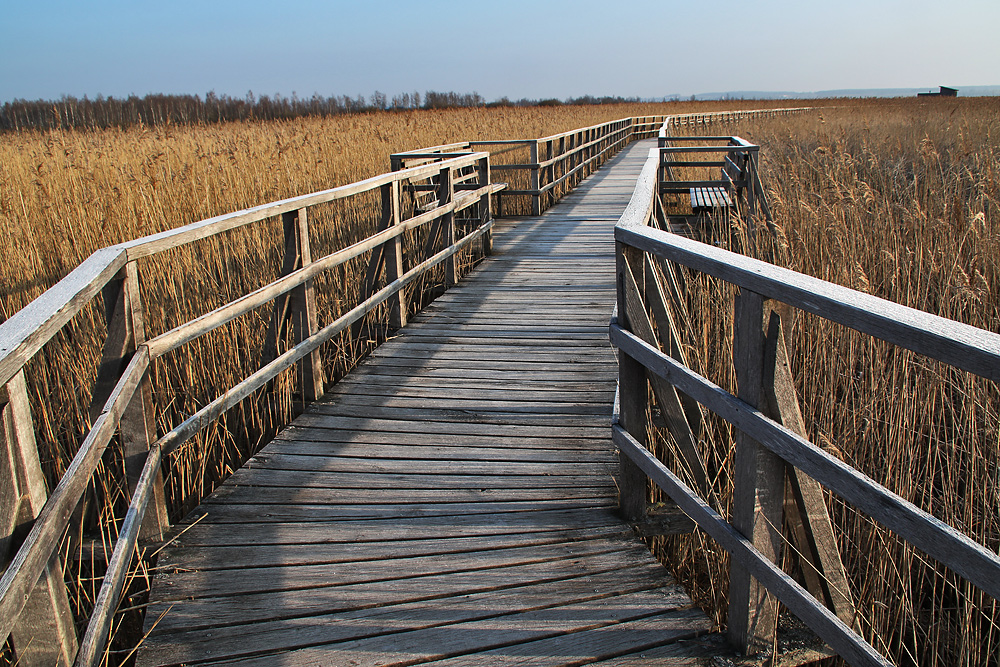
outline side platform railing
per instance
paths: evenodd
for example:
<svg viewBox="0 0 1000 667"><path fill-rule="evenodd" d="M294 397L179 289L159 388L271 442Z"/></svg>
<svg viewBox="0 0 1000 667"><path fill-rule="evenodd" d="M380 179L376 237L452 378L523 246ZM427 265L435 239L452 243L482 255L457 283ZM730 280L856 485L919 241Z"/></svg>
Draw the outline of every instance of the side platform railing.
<svg viewBox="0 0 1000 667"><path fill-rule="evenodd" d="M820 485L946 566L995 599L1000 600L1000 556L808 441L797 403L781 330L781 316L767 304L778 302L994 381L1000 381L1000 335L933 315L664 231L664 218L660 201L661 148L651 150L628 207L615 228L617 267L617 309L610 326L610 339L619 352L619 389L612 435L621 453L620 505L624 515L639 521L646 515L650 481L664 492L731 556L728 633L735 644L750 654L771 648L777 621L777 599L852 665L886 665L891 664L855 631L856 618L839 554L832 536ZM668 305L683 281L681 266L737 287L732 355L738 389L735 396L689 368ZM703 408L735 427L733 509L729 521L720 513L696 445ZM797 517L801 548L814 567L802 569L807 589L783 571L779 563L786 498L786 477L799 504L807 504ZM685 482L648 449L647 436L650 387L680 453L682 468L694 487Z"/></svg>
<svg viewBox="0 0 1000 667"><path fill-rule="evenodd" d="M481 254L490 254L494 199L528 198L528 210L539 214L632 140L653 137L662 127L689 125L676 117L647 116L623 119L538 139L463 142L392 155L392 172L347 185L242 210L98 250L52 288L0 325L0 444L6 448L0 466L0 553L10 560L0 580L0 636L9 639L20 665L94 665L104 659L110 627L139 544L156 545L169 527L162 472L164 458L284 372L293 369L303 402L323 395L326 379L319 348L350 329L358 335L366 317L381 308L389 328L402 327L412 309L405 291L434 271L443 272L445 285L455 284L461 275L456 257L478 243ZM139 263L211 240L236 230L280 219L284 241L279 278L154 337L147 337ZM107 330L96 381L91 392L91 425L59 482L48 493L38 454L35 420L30 405L24 368L56 337L72 338L69 324L101 296ZM256 370L175 425L157 428L150 377L153 362L268 304L272 309L262 361ZM117 538L82 639L78 639L64 576L60 545L101 462L114 447L124 462L128 502L123 514L115 516ZM369 208L374 199L378 220L376 233L313 259L309 210L342 202ZM353 260L368 265L354 304L327 323L319 322L315 282ZM706 125L774 112L698 114L689 124ZM491 170L504 172L511 184L493 182ZM494 164L493 158L521 161Z"/></svg>

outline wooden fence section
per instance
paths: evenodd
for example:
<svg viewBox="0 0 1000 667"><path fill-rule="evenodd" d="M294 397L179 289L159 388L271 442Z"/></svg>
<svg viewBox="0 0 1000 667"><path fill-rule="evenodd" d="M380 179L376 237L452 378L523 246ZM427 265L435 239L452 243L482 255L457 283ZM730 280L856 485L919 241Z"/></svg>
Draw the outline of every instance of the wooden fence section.
<svg viewBox="0 0 1000 667"><path fill-rule="evenodd" d="M995 381L1000 380L1000 335L951 321L663 231L662 208L659 204L661 149L652 149L628 207L616 226L618 306L610 328L611 341L619 350L619 410L613 436L622 454L622 510L634 516L643 513L649 477L731 555L729 636L747 651L770 646L774 634L776 597L853 665L885 665L889 662L852 630L853 612L850 599L844 597L843 571L817 482L995 598L1000 600L1000 557L806 440L787 364L779 316L764 305L771 299ZM669 313L681 300L670 296L681 279L681 265L738 286L733 352L739 395L734 396L688 368ZM733 515L728 523L703 495L704 466L695 448L685 445L701 416L699 403L737 428ZM785 499L786 470L798 496L798 530L812 533L797 544L814 570L806 575L807 591L775 565L779 552ZM685 467L699 489L693 490L646 449L648 381L678 443Z"/></svg>
<svg viewBox="0 0 1000 667"><path fill-rule="evenodd" d="M161 459L194 436L202 428L289 367L299 365L301 394L309 400L324 394L324 375L317 349L384 303L396 327L406 322L405 288L438 265L444 265L447 283L458 279L454 256L477 241L488 255L492 225L489 197L504 187L490 182L488 153L475 153L371 178L357 183L233 213L98 251L55 287L0 326L0 384L7 386L4 418L17 486L3 499L12 515L27 513L33 524L0 580L0 636L25 637L22 664L94 664L101 659L112 618L138 538L157 541L168 524L160 480ZM137 260L280 215L285 231L285 258L282 278L151 340L145 340L136 264ZM34 449L34 428L25 396L22 366L99 292L105 298L109 335L94 396L96 419L60 483L46 500ZM154 432L146 373L152 360L270 302L276 303L271 325L276 341L290 337L288 350L274 349L259 370L157 439ZM131 467L132 500L121 526L90 624L78 648L67 606L56 550L72 514L113 436L119 431L126 457L137 461ZM381 230L367 239L317 259L310 257L308 208L366 193L378 193L382 202ZM312 280L352 259L369 257L369 279L356 304L333 322L317 323ZM434 177L440 186L435 208L403 217L402 195L410 185ZM401 245L405 234L429 225L426 256L404 263ZM461 238L456 235L456 213L472 211L478 224Z"/></svg>
<svg viewBox="0 0 1000 667"><path fill-rule="evenodd" d="M422 150L426 157L400 156L393 172L348 185L243 210L99 250L43 295L0 326L0 401L6 457L0 467L0 501L6 521L0 542L11 559L0 581L0 636L10 636L21 664L94 664L99 662L137 542L155 543L168 526L162 491L161 464L163 457L287 368L297 367L299 392L307 400L323 395L327 383L317 355L318 348L377 309L388 314L388 327L403 326L409 310L404 290L431 271L443 271L445 284L455 284L460 276L455 256L474 246L489 255L493 222L490 200L503 192L506 184L492 182L490 153L470 150L492 142L470 142ZM281 278L150 340L145 332L138 261L280 216L285 234ZM25 392L24 365L100 294L104 303L108 334L92 399L93 423L63 477L46 497L34 440L35 425ZM147 370L156 359L258 308L273 303L269 337L275 341L258 370L163 434L156 431ZM78 504L114 437L127 464L131 503L119 520L119 533L91 619L79 644L70 615L57 551ZM540 212L632 140L653 134L662 117L630 118L527 142L519 140L494 142L500 155L503 144L536 154L528 162L506 165L508 174L519 174L532 184L521 188ZM314 260L310 246L309 209L364 197L377 198L382 212L378 231L364 240ZM353 259L368 263L367 280L353 304L332 322L320 323L316 313L315 279ZM421 229L420 250L404 255L402 245Z"/></svg>
<svg viewBox="0 0 1000 667"><path fill-rule="evenodd" d="M391 156L393 169L430 162L452 154L460 154L477 150L488 150L491 154L491 168L508 182L508 188L498 195L498 215L527 214L538 216L630 142L654 136L660 131L668 116L642 116L617 120L536 139L476 141L462 142L397 153ZM529 198L529 208L518 207L516 200ZM503 202L512 197L515 201L505 206Z"/></svg>
<svg viewBox="0 0 1000 667"><path fill-rule="evenodd" d="M436 300L235 474L189 518L179 539L161 554L146 619L148 634L137 659L143 667L222 661L243 665L506 664L534 656L551 665L601 661L651 650L681 658L702 654L702 644L683 641L706 633L710 624L615 512L617 462L608 427L614 394L616 364L605 333L614 298L614 222L627 203L646 150L640 145L621 153L611 165L541 217L498 224L494 229L494 254L458 286Z"/></svg>

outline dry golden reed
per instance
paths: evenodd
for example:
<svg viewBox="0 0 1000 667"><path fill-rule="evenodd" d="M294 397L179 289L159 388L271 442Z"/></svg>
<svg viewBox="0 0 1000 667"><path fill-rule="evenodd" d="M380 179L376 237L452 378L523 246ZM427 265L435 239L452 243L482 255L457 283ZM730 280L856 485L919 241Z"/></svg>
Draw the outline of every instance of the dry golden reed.
<svg viewBox="0 0 1000 667"><path fill-rule="evenodd" d="M706 235L706 240L736 249L754 248L759 257L837 283L995 332L1000 329L1000 100L961 99L846 101L812 114L743 123L736 131L761 147L761 171L775 217L774 237L738 224ZM995 551L1000 547L1000 395L996 384L808 315L799 314L790 321L789 342L799 399L810 439L895 492ZM864 637L899 665L985 665L1000 662L1000 614L995 601L835 497L828 498ZM713 280L692 277L690 355L704 375L731 391L735 390L731 348L733 290ZM698 596L724 620L727 559L711 541L698 535L664 545ZM715 444L732 442L729 426L713 422L705 451L724 510L731 501L731 449Z"/></svg>
<svg viewBox="0 0 1000 667"><path fill-rule="evenodd" d="M97 248L255 205L345 184L388 171L391 152L471 139L529 139L622 117L716 108L721 105L661 104L546 108L511 108L397 112L281 121L83 131L22 132L0 135L0 246L6 251L0 279L0 320L6 319L67 273ZM147 338L167 330L273 280L280 270L282 250L280 221L271 220L139 262ZM91 392L106 332L100 298L78 315L26 367L42 462L51 487L64 471L91 422ZM271 309L264 307L160 359L151 368L157 432L161 435L257 368ZM294 413L292 372L278 377L273 391L259 392L169 458L166 468L167 498L174 521L192 509ZM100 586L101 560L76 559L95 535L99 552L111 549L127 498L120 457L110 455L96 476L63 549L73 581L73 601L78 620L83 622ZM330 204L310 211L314 258L369 235L377 219L377 201L364 196L348 204ZM357 300L365 257L319 279L320 322L330 322ZM328 374L337 378L364 352L349 336L342 336L322 349ZM116 623L112 663L128 654L128 628ZM141 599L144 580L137 577L129 598Z"/></svg>

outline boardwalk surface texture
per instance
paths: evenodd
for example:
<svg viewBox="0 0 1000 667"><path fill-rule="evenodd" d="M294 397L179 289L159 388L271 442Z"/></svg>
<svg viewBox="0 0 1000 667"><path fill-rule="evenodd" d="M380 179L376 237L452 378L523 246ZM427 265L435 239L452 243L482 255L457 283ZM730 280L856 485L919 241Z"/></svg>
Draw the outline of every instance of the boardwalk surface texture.
<svg viewBox="0 0 1000 667"><path fill-rule="evenodd" d="M234 475L187 520L196 523L161 554L146 619L148 634L137 660L143 666L216 662L262 665L696 664L709 622L614 512L616 459L608 429L617 368L606 334L614 299L614 223L626 205L651 143L636 142L541 217L498 222L494 257L425 310Z"/></svg>

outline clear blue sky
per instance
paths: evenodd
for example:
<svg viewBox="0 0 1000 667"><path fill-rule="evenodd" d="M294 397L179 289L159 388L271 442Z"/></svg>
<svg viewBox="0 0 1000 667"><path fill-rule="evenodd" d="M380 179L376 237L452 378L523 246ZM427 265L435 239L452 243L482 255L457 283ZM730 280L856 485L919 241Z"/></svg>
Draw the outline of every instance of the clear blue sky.
<svg viewBox="0 0 1000 667"><path fill-rule="evenodd" d="M653 97L733 90L810 91L845 88L927 87L1000 84L1000 0L842 0L838 2L756 0L686 0L504 0L500 2L431 0L355 2L308 0L143 0L5 0L0 25L0 102L20 98L170 93L285 94L393 94L416 90L478 92L486 98L565 97L587 94Z"/></svg>

